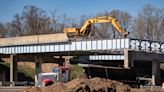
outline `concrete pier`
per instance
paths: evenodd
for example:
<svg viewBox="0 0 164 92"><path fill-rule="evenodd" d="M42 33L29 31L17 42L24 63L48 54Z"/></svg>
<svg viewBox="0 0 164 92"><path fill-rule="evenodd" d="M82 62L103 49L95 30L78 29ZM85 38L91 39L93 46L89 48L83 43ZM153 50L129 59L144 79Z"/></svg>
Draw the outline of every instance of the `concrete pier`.
<svg viewBox="0 0 164 92"><path fill-rule="evenodd" d="M35 59L35 83L38 83L38 74L41 73L41 65L42 61L40 56L35 56L34 61Z"/></svg>
<svg viewBox="0 0 164 92"><path fill-rule="evenodd" d="M17 80L17 62L16 55L10 55L10 82L13 84L10 84L10 86L14 86L15 83L14 82L18 81Z"/></svg>
<svg viewBox="0 0 164 92"><path fill-rule="evenodd" d="M156 84L160 85L160 78L161 80L160 73L160 63L157 61L152 61L152 85L156 85Z"/></svg>

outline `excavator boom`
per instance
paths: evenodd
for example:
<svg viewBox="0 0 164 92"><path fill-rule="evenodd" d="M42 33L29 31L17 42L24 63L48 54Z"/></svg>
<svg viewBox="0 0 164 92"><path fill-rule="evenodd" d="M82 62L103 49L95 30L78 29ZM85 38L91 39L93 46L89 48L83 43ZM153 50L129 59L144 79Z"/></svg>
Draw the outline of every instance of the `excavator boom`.
<svg viewBox="0 0 164 92"><path fill-rule="evenodd" d="M128 35L128 32L125 31L117 21L116 18L113 18L108 16L105 16L101 17L97 17L89 19L88 19L80 29L74 28L66 28L64 29L64 33L70 34L74 36L82 36L86 35L89 36L91 32L90 28L91 26L91 24L96 23L111 23L124 38Z"/></svg>

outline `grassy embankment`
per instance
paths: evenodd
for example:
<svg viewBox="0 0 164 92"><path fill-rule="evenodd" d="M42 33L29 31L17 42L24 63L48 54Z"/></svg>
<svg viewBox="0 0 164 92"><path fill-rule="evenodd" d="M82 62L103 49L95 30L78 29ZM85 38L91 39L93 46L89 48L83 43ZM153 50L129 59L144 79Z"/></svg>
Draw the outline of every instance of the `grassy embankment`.
<svg viewBox="0 0 164 92"><path fill-rule="evenodd" d="M78 65L71 65L70 72L70 76L69 80L76 79L74 78L81 77L85 77L85 75L83 71L83 68Z"/></svg>
<svg viewBox="0 0 164 92"><path fill-rule="evenodd" d="M18 81L33 81L34 79L34 74L35 76L34 72L35 74L35 69L31 68L30 66L22 65L18 65L17 67L18 71L17 69L18 77ZM3 61L0 61L0 65L4 65L2 66L6 67L4 71L8 72L9 75L10 65L10 64ZM8 74L7 76L9 76Z"/></svg>

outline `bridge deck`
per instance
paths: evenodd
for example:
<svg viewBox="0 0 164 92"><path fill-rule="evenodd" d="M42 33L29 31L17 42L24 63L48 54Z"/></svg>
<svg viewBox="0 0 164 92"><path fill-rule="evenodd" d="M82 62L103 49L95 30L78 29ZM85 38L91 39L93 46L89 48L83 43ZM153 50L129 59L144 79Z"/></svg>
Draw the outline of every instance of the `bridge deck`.
<svg viewBox="0 0 164 92"><path fill-rule="evenodd" d="M52 43L40 44L18 45L4 46L0 46L0 53L3 54L16 54L33 53L40 53L53 52L57 53L68 52L80 52L78 51L85 52L100 52L104 53L104 52L111 52L110 54L114 53L115 52L121 52L125 50L123 49L129 49L136 50L147 51L158 52L164 53L164 43L160 42L150 41L146 40L130 39L104 39L100 40L95 40L77 41L61 43ZM105 51L103 52L101 51Z"/></svg>
<svg viewBox="0 0 164 92"><path fill-rule="evenodd" d="M163 42L151 41L147 40L129 39L103 39L99 40L92 40L76 41L72 41L57 43L53 42L41 44L28 44L14 45L4 46L0 46L0 54L3 55L10 55L10 59L11 65L10 63L11 70L10 75L14 75L16 71L15 67L17 63L18 62L13 60L18 56L14 54L25 55L32 55L34 60L36 63L36 76L37 76L41 69L40 65L42 58L47 59L46 54L49 55L51 54L51 56L58 55L59 57L59 55L63 56L69 53L73 56L78 55L85 56L89 56L91 61L92 60L120 60L124 61L124 68L129 69L129 68L134 66L135 59L136 60L145 60L152 61L152 63L157 63L156 66L152 66L152 79L157 76L156 74L158 62L164 62L164 44ZM10 76L10 82L13 82L13 76ZM46 55L44 57L41 56ZM27 59L28 57L24 58ZM37 54L36 56L34 55Z"/></svg>

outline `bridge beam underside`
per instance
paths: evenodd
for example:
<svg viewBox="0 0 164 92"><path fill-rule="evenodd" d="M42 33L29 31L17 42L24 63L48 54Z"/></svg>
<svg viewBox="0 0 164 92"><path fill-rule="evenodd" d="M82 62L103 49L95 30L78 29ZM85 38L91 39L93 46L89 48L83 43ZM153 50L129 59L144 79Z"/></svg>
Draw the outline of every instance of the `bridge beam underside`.
<svg viewBox="0 0 164 92"><path fill-rule="evenodd" d="M131 68L135 66L134 64L136 64L133 62L138 61L147 62L151 63L151 67L152 67L151 71L152 77L151 76L152 80L152 85L160 84L160 78L161 80L160 75L160 63L163 63L164 61L164 54L162 53L155 53L151 52L139 51L130 50L126 49L124 52L125 59L124 62L124 67L126 68L130 67Z"/></svg>

